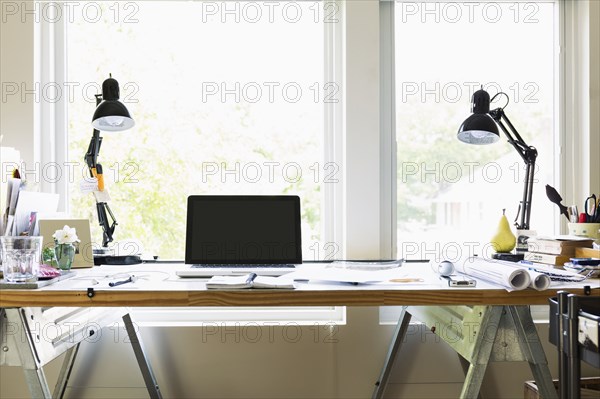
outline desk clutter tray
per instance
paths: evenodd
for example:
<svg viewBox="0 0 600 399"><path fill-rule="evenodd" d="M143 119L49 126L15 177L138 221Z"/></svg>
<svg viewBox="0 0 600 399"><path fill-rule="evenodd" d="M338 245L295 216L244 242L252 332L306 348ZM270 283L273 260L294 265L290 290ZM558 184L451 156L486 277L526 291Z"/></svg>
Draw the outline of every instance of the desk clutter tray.
<svg viewBox="0 0 600 399"><path fill-rule="evenodd" d="M50 285L55 283L59 281L65 280L75 276L77 274L73 271L69 271L56 277L48 279L40 279L36 281L24 282L9 282L2 279L0 281L0 289L35 289Z"/></svg>

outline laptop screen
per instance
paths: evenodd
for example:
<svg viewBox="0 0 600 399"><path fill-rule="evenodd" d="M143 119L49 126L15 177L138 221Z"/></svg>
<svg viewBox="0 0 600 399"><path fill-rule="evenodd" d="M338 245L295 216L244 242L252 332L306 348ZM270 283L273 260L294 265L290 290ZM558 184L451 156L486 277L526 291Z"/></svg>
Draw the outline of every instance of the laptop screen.
<svg viewBox="0 0 600 399"><path fill-rule="evenodd" d="M188 196L187 213L186 246L186 264L298 264L302 262L301 248L300 201L298 196L199 196Z"/></svg>

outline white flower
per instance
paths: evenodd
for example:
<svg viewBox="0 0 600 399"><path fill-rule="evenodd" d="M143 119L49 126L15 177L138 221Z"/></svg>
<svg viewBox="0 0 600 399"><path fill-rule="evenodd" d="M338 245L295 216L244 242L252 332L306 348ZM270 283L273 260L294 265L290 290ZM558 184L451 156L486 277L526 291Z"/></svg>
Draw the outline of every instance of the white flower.
<svg viewBox="0 0 600 399"><path fill-rule="evenodd" d="M62 230L58 230L54 233L53 237L58 244L72 244L79 241L76 232L76 228L71 228L67 225L65 225Z"/></svg>

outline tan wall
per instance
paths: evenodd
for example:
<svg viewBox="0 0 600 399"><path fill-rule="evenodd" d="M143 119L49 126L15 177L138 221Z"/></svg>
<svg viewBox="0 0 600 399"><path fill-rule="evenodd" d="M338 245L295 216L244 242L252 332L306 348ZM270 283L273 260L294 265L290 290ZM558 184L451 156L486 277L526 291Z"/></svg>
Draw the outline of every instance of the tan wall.
<svg viewBox="0 0 600 399"><path fill-rule="evenodd" d="M32 164L34 157L34 143L33 138L34 124L33 113L35 96L31 94L24 94L26 90L33 90L34 70L34 37L33 20L31 16L22 21L21 16L9 16L11 11L3 0L0 4L0 50L0 77L2 97L0 99L0 136L3 136L0 146L14 147L19 150L23 159L28 164ZM17 2L10 2L20 7Z"/></svg>

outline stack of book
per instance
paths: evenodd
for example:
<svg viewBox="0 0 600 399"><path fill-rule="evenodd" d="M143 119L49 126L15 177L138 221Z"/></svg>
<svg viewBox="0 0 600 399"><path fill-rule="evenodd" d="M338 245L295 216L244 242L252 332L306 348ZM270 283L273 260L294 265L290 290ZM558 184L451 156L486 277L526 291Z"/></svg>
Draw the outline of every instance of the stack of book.
<svg viewBox="0 0 600 399"><path fill-rule="evenodd" d="M532 262L561 267L572 258L576 257L576 248L591 248L593 243L593 239L584 237L572 236L566 236L544 237L540 236L538 237L530 237L528 241L528 250L525 254L524 259Z"/></svg>

